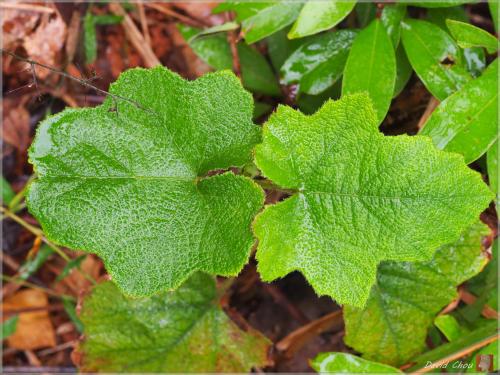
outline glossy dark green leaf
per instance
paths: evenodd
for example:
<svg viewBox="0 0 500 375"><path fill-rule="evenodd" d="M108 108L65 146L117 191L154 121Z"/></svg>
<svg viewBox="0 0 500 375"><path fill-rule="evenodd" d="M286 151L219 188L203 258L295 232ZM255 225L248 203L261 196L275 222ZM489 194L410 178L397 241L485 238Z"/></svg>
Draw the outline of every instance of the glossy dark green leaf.
<svg viewBox="0 0 500 375"><path fill-rule="evenodd" d="M239 1L227 0L229 1L222 2L215 7L212 12L215 14L227 11L234 11L236 14L236 21L242 21L258 13L264 9L276 4L278 0L262 1Z"/></svg>
<svg viewBox="0 0 500 375"><path fill-rule="evenodd" d="M458 285L480 272L487 260L482 251L481 243L482 237L490 233L489 227L479 221L464 232L459 240L454 243L443 246L436 251L433 260L427 262L409 263L383 262L378 269L376 283L373 287L368 302L364 308L344 306L344 318L346 326L345 342L356 350L364 354L364 358L398 366L402 365L414 356L424 350L427 331L437 313L457 296L456 289Z"/></svg>
<svg viewBox="0 0 500 375"><path fill-rule="evenodd" d="M450 36L443 30L432 23L420 20L408 19L402 23L402 41L409 60L413 68L429 91L439 100L443 100L454 92L461 88L471 78L465 67L465 61L462 52Z"/></svg>
<svg viewBox="0 0 500 375"><path fill-rule="evenodd" d="M330 99L336 100L340 98L341 94L341 81L339 80L331 87L320 94L316 95L301 94L298 98L297 101L298 108L305 114L312 114L319 110L325 103L327 101Z"/></svg>
<svg viewBox="0 0 500 375"><path fill-rule="evenodd" d="M400 39L401 23L404 18L406 14L406 5L395 4L395 5L386 4L381 12L380 19L390 37L395 49L398 45Z"/></svg>
<svg viewBox="0 0 500 375"><path fill-rule="evenodd" d="M287 38L288 27L277 32L266 38L268 48L268 52L273 68L278 73L282 66L291 54L299 47L305 43L309 42L309 38L291 40Z"/></svg>
<svg viewBox="0 0 500 375"><path fill-rule="evenodd" d="M412 361L417 363L411 367L404 370L409 373L413 373L419 370L428 368L430 363L434 363L438 361L450 361L454 358L461 357L460 353L468 353L473 351L479 347L486 346L486 344L498 338L497 320L487 322L483 327L477 329L462 337L447 344L438 347L419 356L412 359Z"/></svg>
<svg viewBox="0 0 500 375"><path fill-rule="evenodd" d="M51 254L55 251L47 245L43 244L32 259L29 259L24 263L20 266L18 277L22 280L26 280L32 275L44 264Z"/></svg>
<svg viewBox="0 0 500 375"><path fill-rule="evenodd" d="M80 348L82 359L80 371L85 372L124 373L249 373L253 366L264 366L267 362L267 352L270 342L262 334L251 328L243 331L227 317L217 300L217 292L214 279L203 274L196 273L174 292L163 293L149 298L128 299L110 282L99 284L83 302L81 317L84 327L84 341Z"/></svg>
<svg viewBox="0 0 500 375"><path fill-rule="evenodd" d="M429 21L435 24L447 33L449 31L445 21L450 19L468 23L468 18L464 8L459 6L455 7L429 9L427 12L427 17ZM463 53L467 70L471 73L473 77L478 77L482 72L486 66L486 61L484 49L477 47L463 49Z"/></svg>
<svg viewBox="0 0 500 375"><path fill-rule="evenodd" d="M3 340L15 333L17 326L18 321L19 319L19 315L15 315L7 319L1 323L2 328L1 331L2 331L2 335L1 339Z"/></svg>
<svg viewBox="0 0 500 375"><path fill-rule="evenodd" d="M351 354L345 353L329 352L331 353L321 353L311 361L311 367L320 374L341 374L364 373L378 374L397 373L402 373L399 369L380 363L369 361Z"/></svg>
<svg viewBox="0 0 500 375"><path fill-rule="evenodd" d="M468 82L463 88L443 101L434 111L419 134L430 136L439 149L462 154L467 164L477 159L486 152L498 137L497 121L498 115L498 60L495 60L480 77Z"/></svg>
<svg viewBox="0 0 500 375"><path fill-rule="evenodd" d="M401 43L397 48L395 53L396 59L396 78L393 97L395 97L400 94L408 82L412 74L413 70L410 63L407 58L406 53Z"/></svg>
<svg viewBox="0 0 500 375"><path fill-rule="evenodd" d="M286 85L293 84L298 84L299 91L307 94L316 95L323 92L330 87L339 79L342 74L351 46L356 35L356 32L348 30L340 30L335 32L331 32L315 37L309 42L304 44L295 50L282 66L281 71L281 83Z"/></svg>
<svg viewBox="0 0 500 375"><path fill-rule="evenodd" d="M259 52L244 43L238 43L237 48L240 61L243 85L249 90L258 93L274 96L280 96L281 94L277 79L268 62ZM196 54L209 65L216 70L232 69L233 62L231 50L229 44L225 35L212 35L197 37L199 30L188 26L180 25L179 30Z"/></svg>
<svg viewBox="0 0 500 375"><path fill-rule="evenodd" d="M242 32L246 42L250 44L258 41L284 28L292 23L297 17L303 5L303 3L299 1L293 1L281 0L273 3L269 6L261 9L253 15L247 18L242 21Z"/></svg>
<svg viewBox="0 0 500 375"><path fill-rule="evenodd" d="M259 118L267 113L269 113L273 107L270 104L262 102L255 102L254 105L253 118L254 120Z"/></svg>
<svg viewBox="0 0 500 375"><path fill-rule="evenodd" d="M335 26L345 18L352 10L356 4L356 0L328 0L324 1L309 1L305 3L299 14L297 19L288 35L289 38L293 39L315 34L322 31L327 30Z"/></svg>
<svg viewBox="0 0 500 375"><path fill-rule="evenodd" d="M67 247L97 254L101 257L114 282L129 295L149 295L179 286L188 276L197 270L223 275L237 275L247 261L254 239L249 226L263 202L263 191L249 179L228 172L211 176L207 172L243 165L250 161L253 147L260 141L260 128L252 123L253 103L251 95L243 89L238 78L229 71L210 73L194 81L187 81L165 68L133 69L123 72L110 89L111 93L125 99L108 98L102 105L94 108L68 109L41 122L28 155L39 177L31 183L27 195L28 208L41 224L47 237L53 241Z"/></svg>
<svg viewBox="0 0 500 375"><path fill-rule="evenodd" d="M214 34L222 33L238 29L239 25L238 23L234 22L226 22L226 23L219 25L218 25L204 29L198 32L189 39L188 41L189 45L195 38L197 38Z"/></svg>
<svg viewBox="0 0 500 375"><path fill-rule="evenodd" d="M348 57L345 68L342 83L342 95L361 92L367 92L372 100L377 116L377 123L380 124L383 120L389 108L394 91L396 76L396 59L393 45L381 21L377 19L373 21L368 27L361 31L355 39Z"/></svg>
<svg viewBox="0 0 500 375"><path fill-rule="evenodd" d="M490 148L487 153L487 167L488 175L490 186L493 192L497 195L497 200L499 195L499 179L498 181L499 164L498 160L499 158L499 154L498 150L499 148L499 144L498 139Z"/></svg>
<svg viewBox="0 0 500 375"><path fill-rule="evenodd" d="M486 31L468 23L449 19L446 20L446 24L452 35L457 42L458 45L463 48L478 47L484 47L490 54L496 52L498 49L498 39Z"/></svg>
<svg viewBox="0 0 500 375"><path fill-rule="evenodd" d="M360 28L364 28L376 17L377 9L376 5L371 2L358 2L355 7L354 10L356 14L357 23Z"/></svg>
<svg viewBox="0 0 500 375"><path fill-rule="evenodd" d="M15 196L15 194L10 185L8 181L2 176L1 182L2 198L2 203L6 205L8 205Z"/></svg>
<svg viewBox="0 0 500 375"><path fill-rule="evenodd" d="M493 195L478 173L470 170L459 155L438 151L428 137L412 136L386 137L378 131L375 114L368 96L364 94L344 95L339 101L328 101L312 117L281 105L263 126L263 142L255 148L255 162L265 176L279 186L294 191L289 198L269 206L255 218L253 229L259 241L257 250L258 270L263 280L271 281L297 270L303 273L318 295L328 295L340 302L362 307L376 278L376 267L383 260L413 261L430 259L438 246L457 239L461 232L477 220L480 213L492 199Z"/></svg>

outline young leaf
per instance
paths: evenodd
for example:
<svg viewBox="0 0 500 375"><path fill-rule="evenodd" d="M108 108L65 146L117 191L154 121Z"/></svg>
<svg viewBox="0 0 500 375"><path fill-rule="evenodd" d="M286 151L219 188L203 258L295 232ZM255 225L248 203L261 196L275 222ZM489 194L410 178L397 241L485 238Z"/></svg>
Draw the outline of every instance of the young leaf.
<svg viewBox="0 0 500 375"><path fill-rule="evenodd" d="M280 96L281 92L276 78L269 64L263 56L245 43L238 43L237 48L240 61L243 85L249 90L258 93L274 96ZM183 25L179 25L179 30L185 39L196 54L209 65L216 70L232 69L232 56L229 44L225 35L212 35L199 37L200 30Z"/></svg>
<svg viewBox="0 0 500 375"><path fill-rule="evenodd" d="M445 21L450 32L457 42L458 45L463 48L478 47L484 47L491 54L498 50L498 39L486 31L471 24L449 19Z"/></svg>
<svg viewBox="0 0 500 375"><path fill-rule="evenodd" d="M247 18L242 21L242 32L246 42L250 44L258 41L284 28L292 23L297 17L303 5L302 1L290 1L282 0L280 1L273 2L268 6L261 9L253 15Z"/></svg>
<svg viewBox="0 0 500 375"><path fill-rule="evenodd" d="M266 353L270 343L262 334L250 328L245 333L229 319L217 303L215 283L213 278L197 272L175 292L168 292L148 298L129 299L122 295L112 283L108 282L98 285L84 301L81 316L84 327L85 340L79 348L83 358L80 371L113 373L124 372L158 373L191 372L199 373L226 372L240 373L249 371L251 367L265 365L267 361Z"/></svg>
<svg viewBox="0 0 500 375"><path fill-rule="evenodd" d="M342 95L360 92L367 92L372 100L376 112L378 125L382 122L389 108L391 100L393 96L396 76L396 64L394 48L390 39L381 21L377 19L373 21L369 26L360 32L354 41L346 63L342 85Z"/></svg>
<svg viewBox="0 0 500 375"><path fill-rule="evenodd" d="M1 339L4 340L16 332L17 324L19 319L19 315L16 315L12 317L7 319L1 323L1 328L2 334Z"/></svg>
<svg viewBox="0 0 500 375"><path fill-rule="evenodd" d="M390 37L395 49L398 45L400 39L401 23L405 16L406 12L406 6L398 4L392 5L386 4L383 9L381 13L380 19L387 32Z"/></svg>
<svg viewBox="0 0 500 375"><path fill-rule="evenodd" d="M493 192L497 195L497 200L499 193L498 175L499 169L498 160L499 156L498 151L499 145L498 140L490 147L487 153L487 167L488 175L490 186Z"/></svg>
<svg viewBox="0 0 500 375"><path fill-rule="evenodd" d="M424 349L427 331L437 313L457 296L456 286L480 272L486 261L481 249L481 238L490 232L487 226L478 221L463 233L459 240L454 243L438 248L432 261L416 263L406 263L384 262L379 266L376 283L373 287L368 302L364 309L348 306L344 307L344 316L346 327L345 343L363 354L365 358L393 365L401 365Z"/></svg>
<svg viewBox="0 0 500 375"><path fill-rule="evenodd" d="M341 76L353 41L357 33L349 30L340 30L336 32L332 32L317 36L309 42L302 45L286 60L281 69L281 83L286 85L297 83L301 92L313 95L320 94L333 85Z"/></svg>
<svg viewBox="0 0 500 375"><path fill-rule="evenodd" d="M406 85L411 77L413 70L409 62L403 47L401 44L397 48L395 53L396 59L396 78L394 90L393 98L399 95Z"/></svg>
<svg viewBox="0 0 500 375"><path fill-rule="evenodd" d="M24 263L23 263L19 270L18 278L21 280L26 280L32 275L43 265L50 255L54 253L54 250L45 244L40 247L33 259L29 259Z"/></svg>
<svg viewBox="0 0 500 375"><path fill-rule="evenodd" d="M498 132L496 120L498 116L498 60L495 60L480 77L468 82L462 89L449 97L439 105L429 118L420 133L431 137L436 146L447 151L460 153L464 156L466 163L472 162L485 153L498 137Z"/></svg>
<svg viewBox="0 0 500 375"><path fill-rule="evenodd" d="M451 37L444 31L434 24L425 21L412 19L408 19L402 23L402 42L411 65L426 87L437 99L441 101L459 89L471 78L465 68L462 53Z"/></svg>
<svg viewBox="0 0 500 375"><path fill-rule="evenodd" d="M320 353L316 358L311 361L311 367L317 372L321 374L336 374L369 373L373 374L402 373L399 369L379 363L366 360L354 355L346 353L341 353L331 352L329 353Z"/></svg>
<svg viewBox="0 0 500 375"><path fill-rule="evenodd" d="M263 192L250 179L228 173L207 177L208 171L244 165L250 160L251 150L260 138L260 129L252 123L252 99L232 73L226 71L208 74L192 82L186 81L176 74L162 67L151 69L132 69L122 74L110 89L111 93L128 100L109 98L100 107L65 111L42 121L28 155L39 176L30 186L27 196L28 207L40 222L47 237L65 246L98 254L103 260L109 273L122 290L131 295L151 295L159 291L175 288L192 273L197 270L223 275L236 275L246 262L254 241L249 225L263 203Z"/></svg>
<svg viewBox="0 0 500 375"><path fill-rule="evenodd" d="M263 127L263 143L256 147L255 161L265 176L283 188L295 191L289 198L265 209L254 221L254 230L259 240L257 254L258 270L263 280L270 281L296 270L302 272L318 294L331 296L341 303L363 306L374 282L378 263L383 260L425 260L431 258L437 247L455 240L463 230L473 223L492 198L492 193L482 181L480 175L466 167L461 156L436 150L429 138L403 136L385 137L378 130L374 111L366 94L346 95L336 102L328 101L315 115L307 116L288 107L280 106Z"/></svg>
<svg viewBox="0 0 500 375"><path fill-rule="evenodd" d="M2 196L2 203L6 205L9 205L11 201L15 196L15 194L10 185L8 181L2 176L2 181L1 179L2 185L1 184Z"/></svg>
<svg viewBox="0 0 500 375"><path fill-rule="evenodd" d="M441 331L448 341L453 341L461 337L469 331L465 328L460 326L457 320L453 316L449 314L441 315L436 317L434 321L434 325Z"/></svg>
<svg viewBox="0 0 500 375"><path fill-rule="evenodd" d="M297 19L288 35L289 39L299 38L315 34L321 31L327 30L335 26L345 18L352 10L356 4L356 0L328 0L324 1L309 1L305 3L299 14Z"/></svg>

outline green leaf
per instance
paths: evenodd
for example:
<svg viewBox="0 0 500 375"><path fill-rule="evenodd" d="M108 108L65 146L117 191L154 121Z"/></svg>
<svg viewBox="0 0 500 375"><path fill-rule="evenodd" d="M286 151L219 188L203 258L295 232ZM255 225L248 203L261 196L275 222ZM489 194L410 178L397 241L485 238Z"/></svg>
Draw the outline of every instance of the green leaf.
<svg viewBox="0 0 500 375"><path fill-rule="evenodd" d="M1 182L2 182L1 188L2 190L2 203L6 205L9 205L11 201L15 196L15 194L10 185L8 181L2 176Z"/></svg>
<svg viewBox="0 0 500 375"><path fill-rule="evenodd" d="M377 264L383 260L415 261L430 259L438 246L454 241L463 230L473 223L492 198L492 193L482 181L480 175L466 167L461 156L436 150L429 138L403 136L385 137L378 130L374 111L366 94L346 95L336 102L328 101L315 115L307 116L288 107L280 106L263 127L263 143L256 147L254 160L265 176L281 187L295 192L288 198L265 209L254 221L254 231L259 241L257 253L258 271L264 281L271 281L296 270L302 272L318 294L332 296L339 303L363 306L375 281Z"/></svg>
<svg viewBox="0 0 500 375"><path fill-rule="evenodd" d="M97 286L83 304L81 319L84 325L85 340L80 348L83 362L80 371L87 372L98 371L112 373L124 372L161 373L188 372L201 373L229 372L238 373L249 372L252 366L266 365L266 353L270 343L263 335L251 328L244 332L229 319L218 304L214 279L197 272L175 292L168 292L148 298L129 299L122 295L112 283L107 282Z"/></svg>
<svg viewBox="0 0 500 375"><path fill-rule="evenodd" d="M447 314L445 315L440 315L436 317L434 321L434 325L441 331L448 341L454 341L462 336L467 333L467 330L460 326L458 322L452 315Z"/></svg>
<svg viewBox="0 0 500 375"><path fill-rule="evenodd" d="M499 191L499 184L498 175L499 169L498 160L499 156L498 151L499 145L498 140L490 147L487 153L487 167L488 175L490 186L493 192L497 195L497 199L500 194Z"/></svg>
<svg viewBox="0 0 500 375"><path fill-rule="evenodd" d="M383 9L381 13L380 19L387 32L388 33L395 48L398 46L400 38L401 27L401 23L404 18L406 14L406 6L398 4L394 5L386 4Z"/></svg>
<svg viewBox="0 0 500 375"><path fill-rule="evenodd" d="M276 78L269 64L263 56L251 47L243 43L238 43L237 47L241 68L243 85L251 91L258 93L274 96L280 96L281 92ZM198 37L200 30L183 25L179 25L179 30L185 39L196 54L209 65L216 70L232 69L232 56L229 44L225 35L211 35Z"/></svg>
<svg viewBox="0 0 500 375"><path fill-rule="evenodd" d="M496 59L480 77L468 82L463 88L443 101L434 111L420 132L423 135L430 136L438 148L448 151L460 153L464 156L466 163L472 162L485 153L498 137L498 133L496 121L498 117L498 62Z"/></svg>
<svg viewBox="0 0 500 375"><path fill-rule="evenodd" d="M288 35L289 39L299 38L315 34L322 31L327 30L335 26L345 18L352 10L356 4L356 0L345 0L341 1L337 0L327 0L325 1L309 1L305 3L299 14L297 19Z"/></svg>
<svg viewBox="0 0 500 375"><path fill-rule="evenodd" d="M474 3L480 1L478 0L443 0L439 1L411 1L406 3L409 5L420 7L431 8L452 7L469 3Z"/></svg>
<svg viewBox="0 0 500 375"><path fill-rule="evenodd" d="M283 0L274 2L269 6L261 9L253 15L247 18L242 21L242 33L244 36L246 42L250 44L258 41L284 28L292 23L297 17L303 5L302 1L287 1Z"/></svg>
<svg viewBox="0 0 500 375"><path fill-rule="evenodd" d="M16 315L9 318L2 322L2 340L4 340L16 332L17 325L19 319L19 315Z"/></svg>
<svg viewBox="0 0 500 375"><path fill-rule="evenodd" d="M480 272L486 261L481 248L481 238L489 233L489 227L478 221L463 233L459 240L452 244L443 246L436 251L433 260L426 262L408 263L385 262L379 266L376 283L372 289L366 308L361 309L350 306L344 307L344 318L346 326L345 343L363 354L365 358L393 365L401 365L425 348L425 338L436 314L457 296L456 286Z"/></svg>
<svg viewBox="0 0 500 375"><path fill-rule="evenodd" d="M302 39L298 40L297 39L291 40L287 38L287 29L283 29L273 34L266 39L268 52L272 65L275 71L279 71L284 63L293 52L302 45L310 40L309 38Z"/></svg>
<svg viewBox="0 0 500 375"><path fill-rule="evenodd" d="M477 47L484 47L491 54L498 50L498 39L486 31L482 29L467 23L449 19L445 21L448 28L460 47L464 48Z"/></svg>
<svg viewBox="0 0 500 375"><path fill-rule="evenodd" d="M83 22L84 32L84 46L86 62L88 65L94 62L97 56L97 38L96 34L94 18L93 14L89 11L86 12Z"/></svg>
<svg viewBox="0 0 500 375"><path fill-rule="evenodd" d="M349 30L338 30L340 31L326 33L313 38L310 42L306 43L301 46L286 60L281 69L281 83L286 85L291 84L298 84L299 91L305 93L312 95L320 94L333 85L341 76L353 41L357 33Z"/></svg>
<svg viewBox="0 0 500 375"><path fill-rule="evenodd" d="M243 1L227 0L219 4L211 12L215 14L227 11L232 11L236 12L236 20L241 21L246 19L256 14L266 8L276 4L277 0L265 1L258 1L254 2L250 1Z"/></svg>
<svg viewBox="0 0 500 375"><path fill-rule="evenodd" d="M354 9L356 16L357 22L359 27L362 28L366 27L376 16L377 12L377 8L375 4L370 2L357 2Z"/></svg>
<svg viewBox="0 0 500 375"><path fill-rule="evenodd" d="M33 259L29 259L24 263L23 263L19 270L19 274L18 276L20 280L26 280L38 270L45 262L48 258L54 251L54 250L45 244L40 247Z"/></svg>
<svg viewBox="0 0 500 375"><path fill-rule="evenodd" d="M190 45L194 39L197 38L214 34L221 33L238 29L239 25L235 22L226 22L226 23L207 28L201 31L200 31L191 37L188 41ZM196 30L197 29L191 28L192 29ZM184 25L185 27L190 28L188 27Z"/></svg>
<svg viewBox="0 0 500 375"><path fill-rule="evenodd" d="M488 322L482 327L456 340L444 345L442 345L413 359L412 362L416 362L416 364L405 370L409 373L413 373L421 369L427 369L429 365L439 361L440 362L448 363L454 358L459 358L465 353L471 352L477 348L485 345L485 343L498 339L498 334L497 321L493 320Z"/></svg>
<svg viewBox="0 0 500 375"><path fill-rule="evenodd" d="M111 93L128 100L109 98L98 108L68 109L42 122L28 154L39 177L30 186L27 196L28 207L41 224L48 238L64 246L95 253L102 258L108 271L121 289L131 295L151 295L159 291L175 288L196 270L221 275L236 275L247 261L254 240L250 228L251 221L264 202L262 190L249 179L228 173L207 177L207 172L246 164L251 158L251 151L260 138L260 129L252 123L252 96L244 91L237 77L227 71L208 74L190 83L162 66L151 69L132 69L122 74L110 89Z"/></svg>
<svg viewBox="0 0 500 375"><path fill-rule="evenodd" d="M297 102L298 107L303 113L308 114L313 114L321 107L330 99L336 100L340 98L341 94L341 81L337 81L335 84L325 91L318 95L312 95L302 94L298 97Z"/></svg>
<svg viewBox="0 0 500 375"><path fill-rule="evenodd" d="M373 20L369 26L360 32L354 41L345 66L342 88L342 95L353 93L367 92L372 100L377 116L377 123L380 124L385 117L389 108L394 91L396 75L396 62L394 49L390 39L380 20Z"/></svg>
<svg viewBox="0 0 500 375"><path fill-rule="evenodd" d="M379 363L366 360L351 354L331 352L329 353L320 353L316 358L311 361L311 367L317 372L321 374L343 373L347 374L358 373L370 373L375 374L398 373L402 373L399 369Z"/></svg>
<svg viewBox="0 0 500 375"><path fill-rule="evenodd" d="M408 82L411 77L413 70L409 62L403 47L401 44L397 48L395 53L396 59L396 78L394 90L393 98L399 95L402 91Z"/></svg>
<svg viewBox="0 0 500 375"><path fill-rule="evenodd" d="M101 15L93 15L93 20L95 25L113 25L118 24L122 22L123 18L122 16L108 14L105 14Z"/></svg>
<svg viewBox="0 0 500 375"><path fill-rule="evenodd" d="M444 31L434 24L425 21L412 19L408 19L402 23L402 41L409 60L413 68L429 91L439 100L443 100L454 92L461 88L470 78L470 74L465 70L464 59L462 53L451 37Z"/></svg>

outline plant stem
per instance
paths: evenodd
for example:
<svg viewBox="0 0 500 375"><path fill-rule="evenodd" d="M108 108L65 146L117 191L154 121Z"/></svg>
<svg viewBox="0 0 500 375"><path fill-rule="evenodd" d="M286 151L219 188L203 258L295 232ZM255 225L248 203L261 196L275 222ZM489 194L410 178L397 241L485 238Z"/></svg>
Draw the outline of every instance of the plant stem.
<svg viewBox="0 0 500 375"><path fill-rule="evenodd" d="M50 289L25 281L16 279L16 278L5 275L2 275L2 280L14 283L20 285L28 287L32 289L34 289L42 291L50 295L60 298L64 298L71 299L73 302L76 299L72 296L63 294L59 294L56 292Z"/></svg>

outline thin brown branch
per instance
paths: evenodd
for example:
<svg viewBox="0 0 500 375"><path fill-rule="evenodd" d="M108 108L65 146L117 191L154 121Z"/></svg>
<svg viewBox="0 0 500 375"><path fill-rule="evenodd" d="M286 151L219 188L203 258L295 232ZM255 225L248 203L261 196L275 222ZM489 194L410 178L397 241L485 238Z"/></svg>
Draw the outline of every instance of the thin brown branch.
<svg viewBox="0 0 500 375"><path fill-rule="evenodd" d="M29 64L33 67L34 66L38 66L48 70L63 77L71 80L77 82L83 86L92 89L101 94L113 98L114 101L121 100L129 103L140 109L150 113L155 114L153 111L143 106L139 103L131 99L115 94L109 92L101 89L89 83L88 80L78 78L69 74L65 72L48 65L26 58L16 54L10 51L0 48L0 50L2 53Z"/></svg>
<svg viewBox="0 0 500 375"><path fill-rule="evenodd" d="M144 5L159 12L176 19L187 25L194 27L201 28L208 26L208 25L200 20L194 19L186 16L172 9L159 4L151 3L145 3Z"/></svg>
<svg viewBox="0 0 500 375"><path fill-rule="evenodd" d="M422 129L426 122L433 112L435 108L439 105L440 102L435 98L431 97L424 112L419 121L417 125L418 130Z"/></svg>
<svg viewBox="0 0 500 375"><path fill-rule="evenodd" d="M51 8L44 6L32 4L12 3L0 3L0 9L4 9L22 11L41 13L51 14L55 13L55 10Z"/></svg>
<svg viewBox="0 0 500 375"><path fill-rule="evenodd" d="M465 303L469 305L475 303L477 299L477 297L470 293L466 290L464 288L460 288L459 291L460 299ZM481 313L485 318L490 319L499 319L499 313L495 310L489 306L485 304L481 312Z"/></svg>
<svg viewBox="0 0 500 375"><path fill-rule="evenodd" d="M144 39L147 44L147 45L151 46L151 40L150 36L149 31L146 14L145 12L144 5L142 2L138 2L137 5L138 10L141 24L142 32Z"/></svg>

